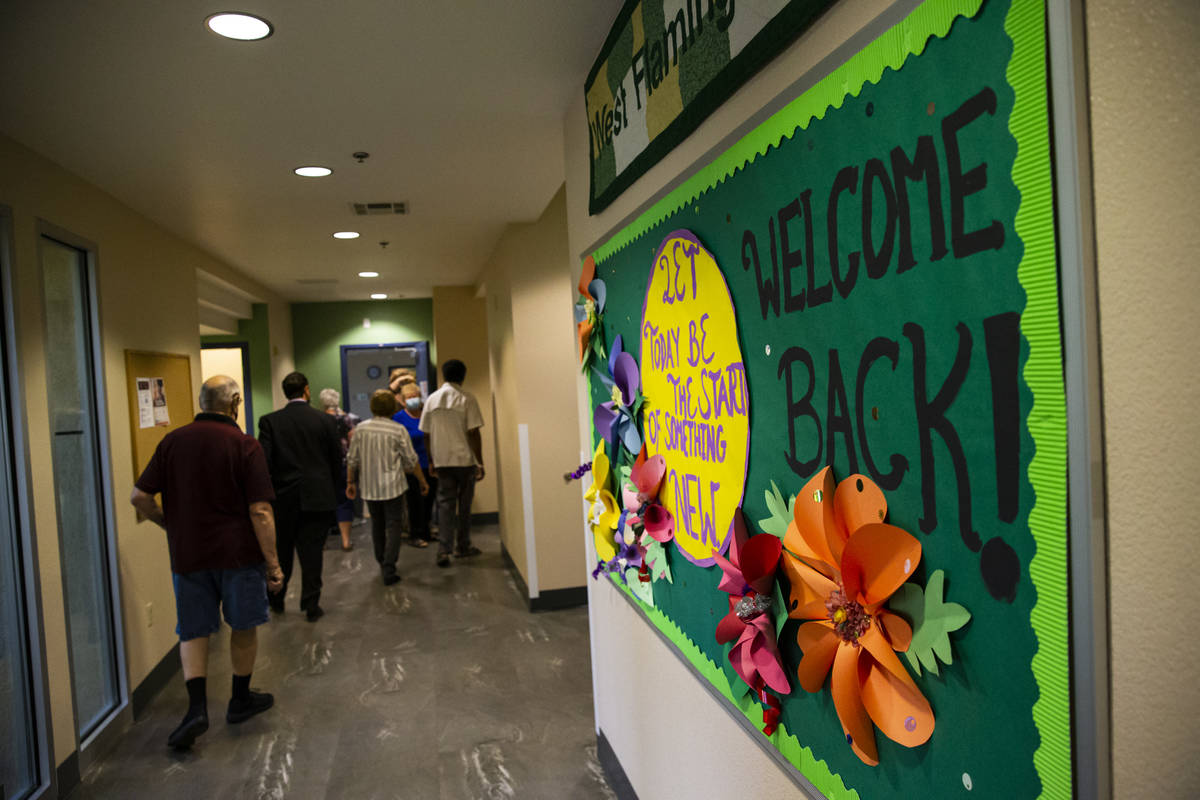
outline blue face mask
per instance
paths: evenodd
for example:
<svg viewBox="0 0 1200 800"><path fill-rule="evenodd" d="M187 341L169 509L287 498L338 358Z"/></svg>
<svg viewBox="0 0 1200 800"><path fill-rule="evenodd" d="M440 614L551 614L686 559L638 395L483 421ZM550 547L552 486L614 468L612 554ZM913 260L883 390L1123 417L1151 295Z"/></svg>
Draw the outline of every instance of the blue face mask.
<svg viewBox="0 0 1200 800"><path fill-rule="evenodd" d="M408 409L415 411L420 409L423 403L422 399L418 397L411 397L406 399L405 403Z"/></svg>

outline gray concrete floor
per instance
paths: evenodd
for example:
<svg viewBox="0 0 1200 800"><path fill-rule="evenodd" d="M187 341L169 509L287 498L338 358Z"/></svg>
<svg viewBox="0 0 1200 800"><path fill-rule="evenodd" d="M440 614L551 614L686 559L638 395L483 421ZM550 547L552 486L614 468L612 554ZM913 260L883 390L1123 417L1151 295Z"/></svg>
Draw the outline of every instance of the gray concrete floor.
<svg viewBox="0 0 1200 800"><path fill-rule="evenodd" d="M355 550L344 554L334 538L325 553L323 604L327 616L310 625L296 607L298 586L289 589L288 610L260 629L259 654L252 686L275 694L276 707L240 725L227 725L223 717L230 690L227 628L213 638L208 681L210 728L188 753L171 753L164 742L186 708L186 693L180 673L108 754L88 771L72 799L161 797L275 800L282 798L440 799L475 798L613 798L596 758L586 608L531 615L502 560L495 526L475 530L474 540L485 554L442 570L434 565L436 547L401 549L401 584L383 587L365 524L354 527Z"/></svg>

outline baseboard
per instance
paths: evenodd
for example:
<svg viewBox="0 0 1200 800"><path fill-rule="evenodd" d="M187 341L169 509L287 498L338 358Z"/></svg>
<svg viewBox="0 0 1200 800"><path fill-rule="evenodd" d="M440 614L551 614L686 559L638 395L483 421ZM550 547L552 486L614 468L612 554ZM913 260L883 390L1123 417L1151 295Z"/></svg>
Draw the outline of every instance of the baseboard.
<svg viewBox="0 0 1200 800"><path fill-rule="evenodd" d="M610 788L619 800L638 800L637 795L610 744L601 730L597 734L597 757Z"/></svg>
<svg viewBox="0 0 1200 800"><path fill-rule="evenodd" d="M538 597L529 599L529 611L534 612L551 611L587 605L587 586L579 586L540 592Z"/></svg>
<svg viewBox="0 0 1200 800"><path fill-rule="evenodd" d="M131 697L131 708L134 720L139 720L148 706L161 690L167 686L181 668L179 649L179 643L177 642L151 670L133 691Z"/></svg>
<svg viewBox="0 0 1200 800"><path fill-rule="evenodd" d="M587 604L587 587L583 586L549 590L540 592L538 597L530 597L529 589L525 580L513 559L501 540L501 554L516 583L521 596L526 599L528 609L532 613L565 609Z"/></svg>
<svg viewBox="0 0 1200 800"><path fill-rule="evenodd" d="M81 776L78 751L74 751L56 768L56 785L58 798L66 798L81 782Z"/></svg>
<svg viewBox="0 0 1200 800"><path fill-rule="evenodd" d="M499 513L498 512L489 512L473 513L471 516L471 521L473 525L478 525L499 524Z"/></svg>

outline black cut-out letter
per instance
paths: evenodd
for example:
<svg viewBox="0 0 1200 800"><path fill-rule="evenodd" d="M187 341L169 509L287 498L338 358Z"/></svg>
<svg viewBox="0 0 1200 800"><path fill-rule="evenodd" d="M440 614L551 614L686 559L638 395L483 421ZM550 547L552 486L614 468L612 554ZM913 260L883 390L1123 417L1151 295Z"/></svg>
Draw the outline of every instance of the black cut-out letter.
<svg viewBox="0 0 1200 800"><path fill-rule="evenodd" d="M940 182L940 171L932 135L919 136L913 160L909 161L903 149L898 146L891 151L891 160L897 205L899 236L898 273L905 272L916 264L912 249L911 224L911 213L907 182L920 180L924 176L930 219L931 261L938 261L947 254Z"/></svg>
<svg viewBox="0 0 1200 800"><path fill-rule="evenodd" d="M983 320L987 355L991 379L998 515L1000 521L1013 522L1017 517L1019 501L1019 463L1020 451L1018 369L1020 341L1019 331L1020 315L1016 312L1007 312Z"/></svg>
<svg viewBox="0 0 1200 800"><path fill-rule="evenodd" d="M889 358L894 372L898 364L899 345L896 341L883 337L877 337L869 342L861 357L857 373L856 390L857 428L859 441L864 463L870 476L883 491L892 491L899 487L904 473L908 467L908 460L901 454L893 453L890 458L891 472L884 474L879 471L871 454L866 433L864 391L866 378L872 363L881 358Z"/></svg>
<svg viewBox="0 0 1200 800"><path fill-rule="evenodd" d="M878 279L884 276L890 263L894 243L897 215L897 204L896 195L886 168L880 159L872 158L867 161L864 169L862 203L862 232L865 269L869 278ZM877 182L882 191L885 203L885 228L882 242L877 251L874 245L873 220L875 186Z"/></svg>
<svg viewBox="0 0 1200 800"><path fill-rule="evenodd" d="M743 232L742 247L742 258L744 270L748 271L753 264L760 302L762 319L767 320L769 307L778 318L780 312L779 303L779 283L778 268L774 264L773 279L764 280L755 236L751 230L747 229Z"/></svg>
<svg viewBox="0 0 1200 800"><path fill-rule="evenodd" d="M781 356L777 376L784 378L786 390L788 427L788 449L785 453L785 460L796 475L803 478L811 475L821 461L822 450L821 421L811 402L815 387L815 375L814 364L811 354L803 348L792 345ZM817 452L811 460L801 461L796 457L796 419L807 416L813 421L816 431ZM796 401L792 367L798 363L806 367L808 375L808 387L803 397Z"/></svg>
<svg viewBox="0 0 1200 800"><path fill-rule="evenodd" d="M858 167L848 166L841 169L835 178L830 194L827 213L827 231L830 266L833 282L842 298L848 297L856 282L860 257L860 253L856 251L847 255L847 270L844 277L839 273L838 258L838 195L844 191L855 194L858 180Z"/></svg>
<svg viewBox="0 0 1200 800"><path fill-rule="evenodd" d="M838 351L832 347L829 352L829 381L827 397L827 414L825 424L826 428L828 461L832 465L835 457L835 436L840 434L844 439L849 461L849 469L847 474L857 474L859 471L850 415Z"/></svg>
<svg viewBox="0 0 1200 800"><path fill-rule="evenodd" d="M903 324L903 334L911 341L913 352L914 401L919 432L922 481L923 516L918 521L923 533L931 533L937 526L936 483L932 436L934 430L940 435L950 454L957 486L960 534L970 550L977 553L981 546L979 535L972 527L972 503L966 458L958 432L945 416L966 378L971 356L972 337L966 325L960 322L956 327L959 337L959 346L949 373L933 399L929 400L926 382L927 356L924 330L912 322Z"/></svg>
<svg viewBox="0 0 1200 800"><path fill-rule="evenodd" d="M805 304L805 293L803 289L794 294L792 288L792 271L802 265L801 249L791 250L788 223L801 215L801 207L798 198L778 210L779 248L783 278L784 312L803 311Z"/></svg>
<svg viewBox="0 0 1200 800"><path fill-rule="evenodd" d="M947 160L951 213L951 232L952 250L956 259L961 259L985 250L1002 248L1005 236L1004 226L995 218L989 226L970 232L964 232L965 220L965 198L985 189L987 185L987 162L982 162L964 173L957 133L984 113L995 115L997 102L995 93L989 86L965 101L960 107L942 120L942 131Z"/></svg>

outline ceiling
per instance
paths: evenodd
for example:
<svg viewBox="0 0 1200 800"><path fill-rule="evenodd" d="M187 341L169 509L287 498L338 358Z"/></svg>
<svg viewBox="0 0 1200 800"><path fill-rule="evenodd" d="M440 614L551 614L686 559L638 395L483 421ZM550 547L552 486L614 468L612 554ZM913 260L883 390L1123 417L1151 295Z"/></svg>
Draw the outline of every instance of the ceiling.
<svg viewBox="0 0 1200 800"><path fill-rule="evenodd" d="M130 0L3 0L0 41L0 131L106 190L127 205L293 301L366 299L372 291L407 297L430 295L432 285L472 284L506 224L536 220L564 179L562 120L622 3L618 0L425 0L250 0L249 4ZM203 24L209 13L242 10L269 19L275 33L259 42L229 41L208 31ZM406 216L354 216L353 202L406 202ZM309 180L293 175L293 167L319 163L335 169L331 177ZM360 239L340 242L331 233L357 229ZM358 279L361 270L378 270L380 278ZM357 150L371 153L361 165L350 156Z"/></svg>

